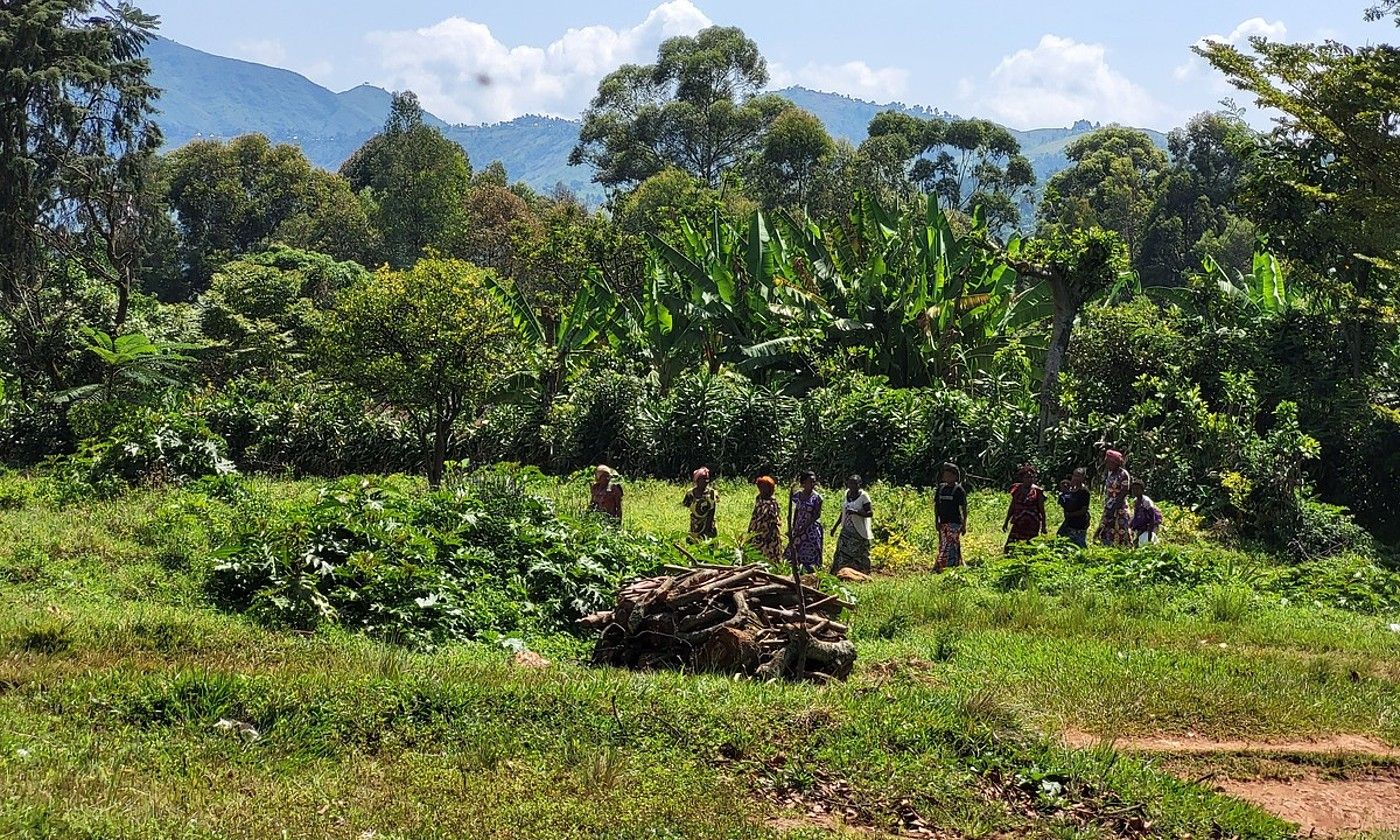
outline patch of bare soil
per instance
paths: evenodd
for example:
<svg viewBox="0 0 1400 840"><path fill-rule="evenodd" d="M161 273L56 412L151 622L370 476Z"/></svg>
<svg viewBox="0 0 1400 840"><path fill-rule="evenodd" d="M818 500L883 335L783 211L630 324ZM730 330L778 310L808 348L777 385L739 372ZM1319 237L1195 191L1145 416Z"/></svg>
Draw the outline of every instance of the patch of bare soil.
<svg viewBox="0 0 1400 840"><path fill-rule="evenodd" d="M1367 775L1353 778L1321 778L1278 780L1263 779L1218 781L1215 786L1218 791L1253 803L1288 821L1298 824L1302 835L1333 836L1350 833L1400 829L1400 773Z"/></svg>
<svg viewBox="0 0 1400 840"><path fill-rule="evenodd" d="M1077 730L1068 730L1062 734L1062 741L1068 746L1078 749L1093 748L1108 739L1116 749L1126 752L1163 753L1246 753L1303 755L1358 754L1383 758L1400 758L1400 750L1374 737L1354 734L1336 734L1304 739L1276 740L1232 739L1214 739L1192 734L1138 736L1107 739L1098 735Z"/></svg>
<svg viewBox="0 0 1400 840"><path fill-rule="evenodd" d="M1236 779L1240 766L1229 759L1240 756L1353 756L1363 760L1400 760L1400 750L1378 739L1366 735L1340 734L1293 740L1212 739L1194 735L1172 736L1158 735L1112 739L1113 746L1120 751L1188 756L1192 774L1212 764L1211 755L1219 756L1218 769L1192 779L1210 782L1217 791L1250 802L1300 827L1301 835L1325 837L1361 832L1400 830L1400 768L1373 766L1326 774L1300 766L1283 778L1273 773ZM1100 736L1072 729L1061 736L1065 744L1077 748L1091 748L1105 741Z"/></svg>

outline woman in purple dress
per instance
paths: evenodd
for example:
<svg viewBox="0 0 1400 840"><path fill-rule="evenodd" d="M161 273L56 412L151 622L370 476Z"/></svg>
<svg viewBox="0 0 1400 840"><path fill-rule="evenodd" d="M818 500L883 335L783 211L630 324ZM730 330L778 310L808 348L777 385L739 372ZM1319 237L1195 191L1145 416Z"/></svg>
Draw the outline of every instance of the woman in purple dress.
<svg viewBox="0 0 1400 840"><path fill-rule="evenodd" d="M799 565L804 572L813 572L822 564L824 552L824 533L821 521L823 498L816 490L817 481L814 473L807 471L799 476L801 489L789 496L789 543L786 553L789 562Z"/></svg>

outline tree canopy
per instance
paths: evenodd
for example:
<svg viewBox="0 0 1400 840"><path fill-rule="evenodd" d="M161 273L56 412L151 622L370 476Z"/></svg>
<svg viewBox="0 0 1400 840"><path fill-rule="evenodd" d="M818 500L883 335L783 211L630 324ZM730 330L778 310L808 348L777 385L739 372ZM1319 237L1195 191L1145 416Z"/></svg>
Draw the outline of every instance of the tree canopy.
<svg viewBox="0 0 1400 840"><path fill-rule="evenodd" d="M466 201L471 187L471 165L464 150L426 122L416 96L411 93L396 94L383 132L368 141L342 165L340 173L362 197L383 240L383 252L390 265L408 267L430 248L445 253L456 253L466 229Z"/></svg>
<svg viewBox="0 0 1400 840"><path fill-rule="evenodd" d="M89 0L16 0L0 6L0 164L0 313L10 328L23 384L40 375L62 382L53 344L70 309L71 288L66 290L63 263L74 262L110 283L118 294L114 320L124 322L132 287L149 253L149 233L159 223L145 189L150 157L162 142L154 117L156 90L148 81L149 63L141 56L157 21L128 3L99 4Z"/></svg>
<svg viewBox="0 0 1400 840"><path fill-rule="evenodd" d="M871 157L901 168L913 183L951 208L970 213L973 207L981 207L994 228L1016 225L1020 219L1020 207L1035 179L1030 163L1021 153L1019 144L1007 129L989 121L978 119L922 119L905 113L890 111L876 116L869 125L869 139L862 147Z"/></svg>
<svg viewBox="0 0 1400 840"><path fill-rule="evenodd" d="M767 64L754 42L735 27L710 27L693 36L678 36L662 42L653 65L626 65L605 77L584 116L580 139L571 154L569 163L593 165L597 182L613 187L636 184L670 167L686 172L710 187L717 187L724 173L756 151L765 132L779 115L794 106L779 97L759 94L768 81Z"/></svg>

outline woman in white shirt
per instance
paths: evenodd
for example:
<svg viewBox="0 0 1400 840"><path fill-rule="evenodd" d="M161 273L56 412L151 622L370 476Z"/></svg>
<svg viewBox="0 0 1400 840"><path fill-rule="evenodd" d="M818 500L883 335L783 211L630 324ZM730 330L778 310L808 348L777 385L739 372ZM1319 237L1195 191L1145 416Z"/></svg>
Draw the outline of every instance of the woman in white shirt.
<svg viewBox="0 0 1400 840"><path fill-rule="evenodd" d="M872 506L870 496L862 489L862 479L858 476L851 476L848 480L840 516L832 531L834 535L839 529L839 537L832 569L833 574L843 568L850 568L863 573L870 573L870 549L873 538L872 525Z"/></svg>

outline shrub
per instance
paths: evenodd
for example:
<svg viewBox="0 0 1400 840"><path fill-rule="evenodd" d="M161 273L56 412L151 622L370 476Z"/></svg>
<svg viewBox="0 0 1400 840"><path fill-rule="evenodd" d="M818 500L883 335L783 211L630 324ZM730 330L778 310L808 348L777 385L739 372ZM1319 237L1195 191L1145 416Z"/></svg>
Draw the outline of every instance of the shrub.
<svg viewBox="0 0 1400 840"><path fill-rule="evenodd" d="M544 463L548 459L549 445L545 438L547 414L544 408L536 403L519 404L504 403L489 406L482 415L470 423L465 433L464 455L470 462L484 465L504 462L535 465Z"/></svg>
<svg viewBox="0 0 1400 840"><path fill-rule="evenodd" d="M625 373L603 369L588 372L575 381L569 396L557 401L551 409L548 433L552 450L551 465L567 473L602 463L631 471L649 471L654 469L655 454L648 428L650 418L643 407L656 396L645 379Z"/></svg>
<svg viewBox="0 0 1400 840"><path fill-rule="evenodd" d="M72 464L86 467L87 481L95 487L110 488L121 485L181 483L206 476L223 475L235 471L235 466L226 456L226 443L200 420L180 411L163 412L145 408L133 408L133 416L120 423L105 439L84 441Z"/></svg>
<svg viewBox="0 0 1400 840"><path fill-rule="evenodd" d="M869 481L882 477L888 471L897 454L915 434L920 409L918 392L910 389L893 389L881 378L852 375L810 395L802 402L798 424L795 456L799 466L810 466L832 483L854 473Z"/></svg>
<svg viewBox="0 0 1400 840"><path fill-rule="evenodd" d="M322 488L317 501L280 510L251 503L237 521L208 584L214 597L230 608L248 611L270 622L308 628L330 621L382 638L418 646L520 631L553 631L571 628L574 620L606 604L622 578L652 569L659 561L659 542L629 535L594 522L567 520L556 515L548 502L529 494L513 479L496 477L451 482L451 489L420 493L407 479L345 479Z"/></svg>
<svg viewBox="0 0 1400 840"><path fill-rule="evenodd" d="M374 405L351 389L305 378L273 380L236 379L217 391L193 397L191 409L205 418L210 427L227 441L230 458L243 470L332 477L361 472L388 472L415 469L421 458L417 441L396 416Z"/></svg>
<svg viewBox="0 0 1400 840"><path fill-rule="evenodd" d="M750 476L763 472L782 471L788 459L786 443L792 436L784 433L784 421L791 413L792 401L737 374L697 372L680 378L671 392L654 412L654 472L661 476L674 477L686 474L703 464L723 475Z"/></svg>
<svg viewBox="0 0 1400 840"><path fill-rule="evenodd" d="M1296 520L1287 537L1287 551L1296 558L1307 560L1345 553L1369 553L1374 547L1370 534L1353 520L1346 508L1324 503L1310 497L1305 496L1297 500Z"/></svg>

